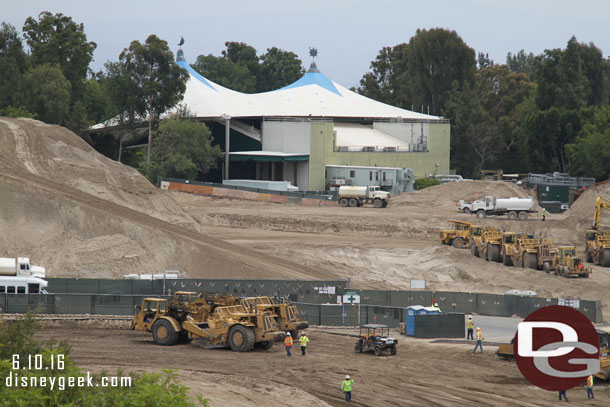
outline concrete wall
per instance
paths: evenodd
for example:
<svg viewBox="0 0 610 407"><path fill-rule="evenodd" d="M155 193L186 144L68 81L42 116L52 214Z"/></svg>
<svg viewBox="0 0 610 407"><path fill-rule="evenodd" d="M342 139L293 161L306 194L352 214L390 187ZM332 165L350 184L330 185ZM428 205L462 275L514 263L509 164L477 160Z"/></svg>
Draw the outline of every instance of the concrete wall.
<svg viewBox="0 0 610 407"><path fill-rule="evenodd" d="M334 141L333 122L311 122L311 136L309 170L309 190L324 190L326 182L325 179L325 169L328 162L328 154L332 154Z"/></svg>
<svg viewBox="0 0 610 407"><path fill-rule="evenodd" d="M310 128L311 122L271 121L263 121L262 128L263 132L262 151L272 151L289 153L310 154Z"/></svg>
<svg viewBox="0 0 610 407"><path fill-rule="evenodd" d="M297 170L297 177L295 186L298 186L302 191L313 190L309 186L309 162L300 161L296 162Z"/></svg>

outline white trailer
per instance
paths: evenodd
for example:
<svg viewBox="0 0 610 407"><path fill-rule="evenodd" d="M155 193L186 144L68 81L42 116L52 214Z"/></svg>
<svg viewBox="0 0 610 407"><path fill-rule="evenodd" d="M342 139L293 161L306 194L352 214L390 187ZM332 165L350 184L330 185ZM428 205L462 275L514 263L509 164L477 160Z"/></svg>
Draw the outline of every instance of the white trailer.
<svg viewBox="0 0 610 407"><path fill-rule="evenodd" d="M379 208L386 207L390 198L390 192L382 191L379 186L340 186L338 193L338 201L341 207L359 207L365 204L373 204L374 207Z"/></svg>
<svg viewBox="0 0 610 407"><path fill-rule="evenodd" d="M498 198L489 196L485 196L484 200L477 200L473 202L469 212L476 215L480 220L488 216L494 216L507 215L510 220L514 220L518 219L526 221L530 213L534 213L538 212L534 208L534 202L532 198L519 198L515 197L507 198Z"/></svg>

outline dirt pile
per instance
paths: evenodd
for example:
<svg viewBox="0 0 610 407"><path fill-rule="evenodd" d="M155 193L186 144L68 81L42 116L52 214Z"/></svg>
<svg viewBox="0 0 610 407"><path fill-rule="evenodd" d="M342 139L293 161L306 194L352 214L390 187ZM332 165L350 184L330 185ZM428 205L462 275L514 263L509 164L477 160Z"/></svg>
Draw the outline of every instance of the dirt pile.
<svg viewBox="0 0 610 407"><path fill-rule="evenodd" d="M172 200L170 196L157 189L133 169L103 157L72 132L60 127L47 125L33 120L0 118L0 227L7 232L0 236L0 257L30 256L32 262L46 267L49 276L97 277L119 277L128 273L155 273L170 269L184 271L187 276L210 277L258 277L311 278L315 273L291 262L233 246L198 232L201 228L194 219Z"/></svg>

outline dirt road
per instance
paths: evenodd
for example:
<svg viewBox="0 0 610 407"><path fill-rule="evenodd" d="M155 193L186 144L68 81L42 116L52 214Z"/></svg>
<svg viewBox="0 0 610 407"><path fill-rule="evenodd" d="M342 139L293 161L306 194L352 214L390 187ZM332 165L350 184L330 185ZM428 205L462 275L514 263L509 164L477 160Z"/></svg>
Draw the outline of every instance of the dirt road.
<svg viewBox="0 0 610 407"><path fill-rule="evenodd" d="M249 407L254 406L345 406L339 386L345 374L350 374L355 381L352 406L382 407L389 406L555 406L557 395L534 387L523 378L514 364L497 358L492 347L486 347L484 354L472 354L470 345L444 345L430 344L424 340L399 338L398 355L377 357L372 354L355 354L353 350L354 338L346 335L355 332L347 330L344 335L330 334L338 330L309 328L310 345L308 355L303 357L297 352L290 358L286 357L283 347L278 344L268 351L257 351L241 354L226 350L207 350L193 344L164 347L153 344L150 333L128 330L125 322L112 321L106 324L79 322L46 322L44 329L36 336L46 339L53 338L66 340L72 345L72 357L83 370L96 371L105 370L112 373L119 367L127 371L157 371L163 368L180 369L180 379L192 389L193 394L200 393L212 399L211 406ZM584 387L568 391L571 405L607 406L610 401L610 386L595 386L596 401L587 402Z"/></svg>

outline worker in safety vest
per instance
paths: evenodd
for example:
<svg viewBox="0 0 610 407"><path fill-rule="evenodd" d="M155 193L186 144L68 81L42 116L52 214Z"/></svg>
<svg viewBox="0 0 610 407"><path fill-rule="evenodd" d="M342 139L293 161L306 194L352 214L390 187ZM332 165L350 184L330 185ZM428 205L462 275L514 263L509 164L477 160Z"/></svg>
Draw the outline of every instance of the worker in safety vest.
<svg viewBox="0 0 610 407"><path fill-rule="evenodd" d="M286 348L287 356L290 357L291 355L291 348L293 344L293 339L290 332L287 332L284 342Z"/></svg>
<svg viewBox="0 0 610 407"><path fill-rule="evenodd" d="M440 314L442 312L437 302L435 302L432 308L436 309Z"/></svg>
<svg viewBox="0 0 610 407"><path fill-rule="evenodd" d="M545 221L546 215L546 209L544 208L542 208L542 221Z"/></svg>
<svg viewBox="0 0 610 407"><path fill-rule="evenodd" d="M342 383L341 388L344 393L346 402L350 402L351 401L352 393L351 395L352 390L352 386L354 382L355 381L349 377L351 376L347 375L346 374L345 379Z"/></svg>
<svg viewBox="0 0 610 407"><path fill-rule="evenodd" d="M467 339L475 340L474 339L474 335L473 337L474 331L474 323L471 316L469 316L467 322L466 321L467 335Z"/></svg>
<svg viewBox="0 0 610 407"><path fill-rule="evenodd" d="M306 355L306 351L307 343L309 342L309 338L307 336L305 332L303 332L302 334L301 332L301 336L299 339L301 350L303 356Z"/></svg>
<svg viewBox="0 0 610 407"><path fill-rule="evenodd" d="M476 337L476 343L473 353L476 353L477 348L480 347L481 351L482 354L483 352L483 345L482 347L483 336L482 331L480 327L477 327L476 330L477 330Z"/></svg>
<svg viewBox="0 0 610 407"><path fill-rule="evenodd" d="M586 385L587 391L587 399L594 399L593 389L594 379L592 375L591 375L587 377Z"/></svg>

